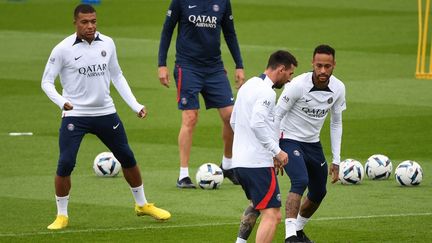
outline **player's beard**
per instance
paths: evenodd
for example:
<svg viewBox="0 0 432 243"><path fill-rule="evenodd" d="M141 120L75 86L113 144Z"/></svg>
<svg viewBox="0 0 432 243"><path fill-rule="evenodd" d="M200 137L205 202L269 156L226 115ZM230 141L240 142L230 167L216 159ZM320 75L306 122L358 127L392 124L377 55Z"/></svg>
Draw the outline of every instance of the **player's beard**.
<svg viewBox="0 0 432 243"><path fill-rule="evenodd" d="M330 76L333 74L331 72L330 75L324 74L322 74L318 75L314 73L313 75L314 77L314 84L319 86L324 84L328 84ZM324 79L321 79L322 78Z"/></svg>
<svg viewBox="0 0 432 243"><path fill-rule="evenodd" d="M284 86L285 82L278 82L274 83L275 84L271 87L273 88L280 89Z"/></svg>

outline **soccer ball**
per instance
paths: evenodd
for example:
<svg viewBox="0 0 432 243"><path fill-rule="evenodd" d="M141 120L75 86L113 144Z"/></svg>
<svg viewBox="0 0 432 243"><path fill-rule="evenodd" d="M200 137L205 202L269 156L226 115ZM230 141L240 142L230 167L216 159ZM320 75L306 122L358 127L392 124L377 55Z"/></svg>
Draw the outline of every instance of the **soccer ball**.
<svg viewBox="0 0 432 243"><path fill-rule="evenodd" d="M379 154L376 154L369 157L365 164L365 170L366 174L369 179L378 180L388 179L390 176L392 172L392 163L390 159L387 156Z"/></svg>
<svg viewBox="0 0 432 243"><path fill-rule="evenodd" d="M222 170L220 167L213 163L205 163L199 167L197 172L196 175L196 183L203 189L216 189L220 187L224 179Z"/></svg>
<svg viewBox="0 0 432 243"><path fill-rule="evenodd" d="M352 159L347 159L343 161L342 161L339 166L339 180L340 180L342 184L359 184L362 180L364 176L364 170L362 165L359 161Z"/></svg>
<svg viewBox="0 0 432 243"><path fill-rule="evenodd" d="M422 168L421 167L417 162L409 160L408 160L401 162L397 167L395 171L395 178L398 183L402 186L414 186L419 185L422 180L423 174Z"/></svg>
<svg viewBox="0 0 432 243"><path fill-rule="evenodd" d="M106 177L113 177L119 174L120 168L121 170L121 165L120 163L114 156L111 152L103 152L99 154L98 154L94 160L93 169L97 176Z"/></svg>

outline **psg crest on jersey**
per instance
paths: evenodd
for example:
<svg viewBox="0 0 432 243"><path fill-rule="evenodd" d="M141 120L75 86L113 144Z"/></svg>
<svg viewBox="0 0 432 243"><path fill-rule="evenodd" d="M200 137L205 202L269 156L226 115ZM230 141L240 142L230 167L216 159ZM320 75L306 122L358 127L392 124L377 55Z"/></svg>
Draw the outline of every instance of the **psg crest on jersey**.
<svg viewBox="0 0 432 243"><path fill-rule="evenodd" d="M331 97L330 97L327 102L329 103L327 104L331 104L333 102L333 98Z"/></svg>
<svg viewBox="0 0 432 243"><path fill-rule="evenodd" d="M219 9L219 5L215 4L214 6L213 4L213 10L214 12L218 12L220 8Z"/></svg>
<svg viewBox="0 0 432 243"><path fill-rule="evenodd" d="M105 57L106 56L106 52L107 51L103 50L101 52L102 57Z"/></svg>

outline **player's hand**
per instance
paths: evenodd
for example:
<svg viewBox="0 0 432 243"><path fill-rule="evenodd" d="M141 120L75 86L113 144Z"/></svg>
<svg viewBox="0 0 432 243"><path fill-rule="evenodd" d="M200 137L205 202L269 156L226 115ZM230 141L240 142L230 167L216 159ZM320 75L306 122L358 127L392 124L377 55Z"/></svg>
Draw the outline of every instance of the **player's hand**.
<svg viewBox="0 0 432 243"><path fill-rule="evenodd" d="M63 107L63 110L68 111L73 109L73 105L69 102L66 102Z"/></svg>
<svg viewBox="0 0 432 243"><path fill-rule="evenodd" d="M169 84L170 82L169 78L168 69L166 66L160 66L158 69L158 76L161 84L169 88Z"/></svg>
<svg viewBox="0 0 432 243"><path fill-rule="evenodd" d="M276 171L276 175L278 175L280 174L282 177L284 173L284 169L282 165L281 167L280 164L276 159L277 158L273 158L274 163L274 167Z"/></svg>
<svg viewBox="0 0 432 243"><path fill-rule="evenodd" d="M329 169L329 175L331 175L331 183L333 184L339 180L339 165L337 165L333 163L332 163Z"/></svg>
<svg viewBox="0 0 432 243"><path fill-rule="evenodd" d="M245 80L244 70L242 69L236 69L235 74L235 80L236 86L235 84L236 89L238 89L244 84Z"/></svg>
<svg viewBox="0 0 432 243"><path fill-rule="evenodd" d="M148 114L146 109L144 106L137 114L138 117L141 118L145 118L147 115Z"/></svg>
<svg viewBox="0 0 432 243"><path fill-rule="evenodd" d="M283 174L283 168L288 162L288 154L285 152L281 150L274 158L274 166L277 172L278 175L280 171L282 176Z"/></svg>

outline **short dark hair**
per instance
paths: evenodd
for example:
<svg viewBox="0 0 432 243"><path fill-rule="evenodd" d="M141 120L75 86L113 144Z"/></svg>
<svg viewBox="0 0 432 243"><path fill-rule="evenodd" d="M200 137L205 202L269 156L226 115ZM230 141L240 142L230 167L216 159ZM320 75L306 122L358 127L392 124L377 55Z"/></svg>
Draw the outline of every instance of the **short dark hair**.
<svg viewBox="0 0 432 243"><path fill-rule="evenodd" d="M334 59L335 57L335 49L330 46L325 44L321 44L316 47L313 54L313 58L317 53L320 54L325 54L332 55Z"/></svg>
<svg viewBox="0 0 432 243"><path fill-rule="evenodd" d="M271 54L268 61L267 68L276 69L279 65L283 65L287 68L290 68L292 64L293 65L297 67L298 64L296 59L292 54L287 51L281 50L279 50Z"/></svg>
<svg viewBox="0 0 432 243"><path fill-rule="evenodd" d="M77 18L79 13L95 13L96 11L91 5L87 4L81 4L77 6L74 11L74 18Z"/></svg>

